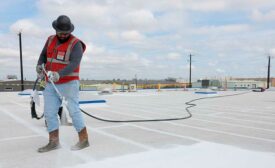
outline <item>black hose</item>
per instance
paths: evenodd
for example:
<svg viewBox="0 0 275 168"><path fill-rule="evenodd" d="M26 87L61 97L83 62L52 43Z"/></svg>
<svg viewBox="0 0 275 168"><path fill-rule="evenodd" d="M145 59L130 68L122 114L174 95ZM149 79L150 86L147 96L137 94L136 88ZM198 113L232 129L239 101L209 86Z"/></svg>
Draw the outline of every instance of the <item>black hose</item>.
<svg viewBox="0 0 275 168"><path fill-rule="evenodd" d="M35 106L35 102L33 101L33 97L31 97L31 103L30 101L31 105L31 114L32 118L36 118L38 120L42 118L43 118L44 114L44 112L39 118L36 112ZM35 82L33 87L33 91L34 91L39 80L39 78L37 78Z"/></svg>
<svg viewBox="0 0 275 168"><path fill-rule="evenodd" d="M116 120L106 119L94 116L95 115L89 114L89 113L85 111L80 108L81 112L82 112L88 116L100 121L109 122L118 123L122 123L139 122L154 122L167 121L171 121L187 119L192 117L192 115L189 109L196 106L197 105L191 102L194 102L200 100L214 98L227 97L231 96L235 96L248 93L251 91L247 92L244 92L235 94L219 96L209 97L204 97L190 100L190 101L184 103L187 105L188 105L185 109L188 114L188 116L177 118L172 118L160 119L136 120Z"/></svg>
<svg viewBox="0 0 275 168"><path fill-rule="evenodd" d="M185 104L190 106L186 107L186 111L190 111L187 109L194 107L198 105L191 102L193 102L205 99L217 98L226 97L235 96L249 93L252 91L248 91L246 92L239 93L227 95L217 96L209 97L205 97L194 99L191 100L185 103Z"/></svg>
<svg viewBox="0 0 275 168"><path fill-rule="evenodd" d="M192 116L192 115L189 111L185 110L187 111L189 115L185 117L178 118L174 118L160 119L156 119L140 120L115 120L105 119L98 117L95 116L90 114L87 112L81 109L80 109L85 115L86 113L86 115L98 120L106 122L120 123L124 123L128 122L126 123L135 122L152 122L167 121L181 120L191 118Z"/></svg>

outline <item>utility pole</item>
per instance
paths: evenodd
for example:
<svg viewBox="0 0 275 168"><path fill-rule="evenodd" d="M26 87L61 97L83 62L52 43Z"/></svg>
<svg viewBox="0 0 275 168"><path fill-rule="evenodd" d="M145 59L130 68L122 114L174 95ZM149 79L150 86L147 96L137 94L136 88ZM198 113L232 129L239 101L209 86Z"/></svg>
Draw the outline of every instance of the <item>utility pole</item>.
<svg viewBox="0 0 275 168"><path fill-rule="evenodd" d="M18 36L19 34L19 42L20 56L20 68L21 72L20 70L21 74L21 89L23 92L24 88L23 73L23 68L22 53L22 43L21 36L21 32L20 30Z"/></svg>
<svg viewBox="0 0 275 168"><path fill-rule="evenodd" d="M265 89L269 89L270 77L270 56L268 56L268 66L267 79L267 88Z"/></svg>
<svg viewBox="0 0 275 168"><path fill-rule="evenodd" d="M192 56L194 56L190 53L189 57L190 56L189 60L190 58L189 62L190 60L189 71L189 88L192 88L192 81L191 83L192 75L191 71L192 67L191 69L192 65Z"/></svg>
<svg viewBox="0 0 275 168"><path fill-rule="evenodd" d="M137 78L137 74L135 74L135 79L136 89L137 87L138 82L136 81L138 81Z"/></svg>

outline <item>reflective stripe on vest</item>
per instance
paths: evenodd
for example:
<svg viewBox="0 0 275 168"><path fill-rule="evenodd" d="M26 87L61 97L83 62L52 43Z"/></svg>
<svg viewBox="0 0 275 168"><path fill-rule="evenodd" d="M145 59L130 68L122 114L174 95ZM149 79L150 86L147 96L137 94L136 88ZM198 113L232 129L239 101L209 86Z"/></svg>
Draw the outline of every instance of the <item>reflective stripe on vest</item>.
<svg viewBox="0 0 275 168"><path fill-rule="evenodd" d="M66 62L69 61L70 56L72 48L73 43L78 39L74 37L73 38L70 42L69 44L66 52L64 61Z"/></svg>
<svg viewBox="0 0 275 168"><path fill-rule="evenodd" d="M75 72L73 72L67 75L65 76L79 76L79 73Z"/></svg>
<svg viewBox="0 0 275 168"><path fill-rule="evenodd" d="M47 48L49 47L53 40L55 36L53 35L54 36L50 36L48 41Z"/></svg>
<svg viewBox="0 0 275 168"><path fill-rule="evenodd" d="M49 62L62 64L67 65L71 62L68 61L64 62L66 61L61 61L54 58L47 58L48 63Z"/></svg>

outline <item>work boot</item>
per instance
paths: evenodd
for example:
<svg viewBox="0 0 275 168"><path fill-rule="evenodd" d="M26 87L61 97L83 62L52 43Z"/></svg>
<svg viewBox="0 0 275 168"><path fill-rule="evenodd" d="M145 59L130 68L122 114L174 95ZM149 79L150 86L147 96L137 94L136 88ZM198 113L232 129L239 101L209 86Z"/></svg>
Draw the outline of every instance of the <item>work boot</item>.
<svg viewBox="0 0 275 168"><path fill-rule="evenodd" d="M49 151L57 149L61 147L59 141L59 133L58 129L56 130L55 130L49 133L49 143L46 145L38 149L39 154L40 153L49 152Z"/></svg>
<svg viewBox="0 0 275 168"><path fill-rule="evenodd" d="M86 127L84 127L79 133L78 131L79 138L79 142L77 142L73 147L72 145L71 150L80 150L89 146L88 136Z"/></svg>

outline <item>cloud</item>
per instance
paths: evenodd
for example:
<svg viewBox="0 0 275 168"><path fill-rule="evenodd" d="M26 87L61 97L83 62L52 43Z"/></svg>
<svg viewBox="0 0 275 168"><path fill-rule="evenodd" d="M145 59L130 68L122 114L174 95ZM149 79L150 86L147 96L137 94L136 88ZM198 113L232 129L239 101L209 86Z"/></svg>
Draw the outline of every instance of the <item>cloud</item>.
<svg viewBox="0 0 275 168"><path fill-rule="evenodd" d="M187 6L191 6L189 8L195 11L201 11L205 12L214 11L221 11L225 9L227 5L227 2L222 0L208 0L206 1L196 1L192 2Z"/></svg>
<svg viewBox="0 0 275 168"><path fill-rule="evenodd" d="M219 62L217 61L212 61L208 62L208 65L212 67L213 67L217 66Z"/></svg>
<svg viewBox="0 0 275 168"><path fill-rule="evenodd" d="M123 41L124 40L131 42L137 42L143 40L145 38L142 34L135 30L130 30L132 31L125 31L121 33L121 37Z"/></svg>
<svg viewBox="0 0 275 168"><path fill-rule="evenodd" d="M205 26L192 30L193 33L200 34L215 34L232 33L237 33L249 31L251 29L249 24L230 24L229 25L213 26Z"/></svg>
<svg viewBox="0 0 275 168"><path fill-rule="evenodd" d="M86 44L86 49L85 54L98 55L100 55L106 52L106 48L102 46L97 46L90 42Z"/></svg>
<svg viewBox="0 0 275 168"><path fill-rule="evenodd" d="M21 19L23 20L19 20L13 24L12 24L10 28L11 32L16 33L22 32L23 33L26 35L28 35L38 37L42 37L44 33L49 33L49 29L43 29L39 26L38 22L35 22L35 20L25 19Z"/></svg>
<svg viewBox="0 0 275 168"><path fill-rule="evenodd" d="M105 4L97 3L96 1L80 0L82 1L68 0L40 0L37 4L37 6L41 14L40 15L45 17L46 16L52 20L56 19L58 15L60 15L64 14L69 16L73 22L77 29L79 27L97 28L101 29L104 27L109 26L112 15L110 15L110 11L109 7Z"/></svg>
<svg viewBox="0 0 275 168"><path fill-rule="evenodd" d="M273 49L270 49L269 53L274 59L275 55L275 48L271 48Z"/></svg>
<svg viewBox="0 0 275 168"><path fill-rule="evenodd" d="M1 57L14 57L18 56L19 52L11 48L0 48L0 53Z"/></svg>
<svg viewBox="0 0 275 168"><path fill-rule="evenodd" d="M142 9L143 10L139 10L131 11L122 15L121 22L122 26L128 29L132 29L145 30L150 30L154 29L154 27L157 21L151 11Z"/></svg>
<svg viewBox="0 0 275 168"><path fill-rule="evenodd" d="M261 9L266 9L270 8L270 7L275 5L275 2L272 0L248 0L236 1L224 0L222 1L227 1L228 3L228 9L233 10L245 10L258 9L263 8Z"/></svg>
<svg viewBox="0 0 275 168"><path fill-rule="evenodd" d="M182 58L181 54L173 52L171 53L169 53L166 58L169 60L178 60Z"/></svg>
<svg viewBox="0 0 275 168"><path fill-rule="evenodd" d="M216 72L221 73L225 73L225 70L218 68L217 67Z"/></svg>
<svg viewBox="0 0 275 168"><path fill-rule="evenodd" d="M251 18L256 21L260 22L275 21L275 10L274 10L264 13L258 10L253 10L252 15L251 13Z"/></svg>

